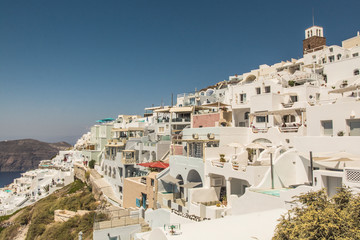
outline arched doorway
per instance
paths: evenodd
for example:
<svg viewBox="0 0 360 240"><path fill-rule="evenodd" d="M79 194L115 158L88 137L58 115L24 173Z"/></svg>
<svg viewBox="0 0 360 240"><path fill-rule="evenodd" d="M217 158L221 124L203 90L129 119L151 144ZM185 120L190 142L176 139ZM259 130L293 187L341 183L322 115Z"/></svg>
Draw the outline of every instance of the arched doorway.
<svg viewBox="0 0 360 240"><path fill-rule="evenodd" d="M189 171L187 178L187 182L194 182L198 183L200 182L201 184L200 184L195 187L202 187L202 182L202 180L200 174L195 170L193 169Z"/></svg>

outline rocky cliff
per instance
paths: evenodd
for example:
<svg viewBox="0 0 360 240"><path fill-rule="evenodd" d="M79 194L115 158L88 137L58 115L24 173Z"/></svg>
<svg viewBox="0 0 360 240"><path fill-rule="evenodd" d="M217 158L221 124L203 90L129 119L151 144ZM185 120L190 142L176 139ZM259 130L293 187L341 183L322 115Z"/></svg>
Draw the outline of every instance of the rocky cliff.
<svg viewBox="0 0 360 240"><path fill-rule="evenodd" d="M1 141L0 144L0 172L11 171L25 171L37 168L39 163L41 160L50 159L56 155L60 150L68 149L71 145L65 142L53 143L47 143L32 139L21 139L23 140Z"/></svg>

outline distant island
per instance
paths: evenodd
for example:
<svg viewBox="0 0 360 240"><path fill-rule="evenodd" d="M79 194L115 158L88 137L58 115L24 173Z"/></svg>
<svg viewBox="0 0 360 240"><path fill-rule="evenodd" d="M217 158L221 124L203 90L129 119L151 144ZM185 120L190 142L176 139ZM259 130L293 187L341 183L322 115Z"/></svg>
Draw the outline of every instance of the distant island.
<svg viewBox="0 0 360 240"><path fill-rule="evenodd" d="M41 160L50 159L56 155L59 151L68 149L71 145L65 142L50 143L42 142L37 140L31 139L20 139L22 140L0 141L0 172L16 172L25 171L37 168L39 163Z"/></svg>

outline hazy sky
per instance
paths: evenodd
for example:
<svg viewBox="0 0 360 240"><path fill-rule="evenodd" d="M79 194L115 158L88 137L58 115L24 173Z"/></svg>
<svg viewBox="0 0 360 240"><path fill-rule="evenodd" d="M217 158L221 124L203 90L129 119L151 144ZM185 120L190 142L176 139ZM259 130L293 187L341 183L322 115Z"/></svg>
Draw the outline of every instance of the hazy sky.
<svg viewBox="0 0 360 240"><path fill-rule="evenodd" d="M24 138L32 138L48 141L72 140L87 132L97 119L115 117L119 114L142 114L144 107L160 104L162 99L169 104L172 93L190 92L226 79L231 75L247 72L261 64L273 64L282 60L301 57L304 30L312 24L312 7L315 13L315 24L323 27L328 44L341 44L342 40L353 37L360 28L360 0L334 1L262 1L163 0L96 1L86 0L22 0L0 0L0 140Z"/></svg>

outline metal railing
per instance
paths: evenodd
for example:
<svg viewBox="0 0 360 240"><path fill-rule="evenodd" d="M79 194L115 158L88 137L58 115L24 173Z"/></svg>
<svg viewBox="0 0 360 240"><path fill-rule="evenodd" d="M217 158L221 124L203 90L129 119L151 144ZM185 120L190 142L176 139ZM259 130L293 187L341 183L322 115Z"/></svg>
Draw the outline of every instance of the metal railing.
<svg viewBox="0 0 360 240"><path fill-rule="evenodd" d="M133 225L141 223L140 218L140 214L137 212L129 212L125 210L120 210L116 211L100 211L95 214L94 219L94 230L99 230L118 227Z"/></svg>

